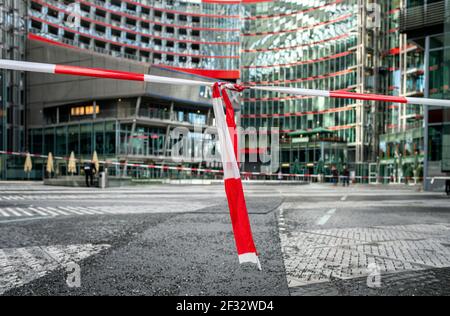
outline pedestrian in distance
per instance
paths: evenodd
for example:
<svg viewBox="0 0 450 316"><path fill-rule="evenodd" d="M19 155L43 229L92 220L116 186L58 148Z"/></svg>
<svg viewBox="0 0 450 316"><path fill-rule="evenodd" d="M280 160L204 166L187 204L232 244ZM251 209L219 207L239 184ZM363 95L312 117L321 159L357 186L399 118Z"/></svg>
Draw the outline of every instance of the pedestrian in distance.
<svg viewBox="0 0 450 316"><path fill-rule="evenodd" d="M95 175L97 171L96 168L95 163L91 162L85 162L84 167L85 176L86 184L87 187L94 186L94 173Z"/></svg>
<svg viewBox="0 0 450 316"><path fill-rule="evenodd" d="M332 168L332 180L334 185L337 186L339 179L339 173L336 167L334 165Z"/></svg>
<svg viewBox="0 0 450 316"><path fill-rule="evenodd" d="M347 186L345 185L350 186L350 172L346 165L343 171L343 185L344 187Z"/></svg>

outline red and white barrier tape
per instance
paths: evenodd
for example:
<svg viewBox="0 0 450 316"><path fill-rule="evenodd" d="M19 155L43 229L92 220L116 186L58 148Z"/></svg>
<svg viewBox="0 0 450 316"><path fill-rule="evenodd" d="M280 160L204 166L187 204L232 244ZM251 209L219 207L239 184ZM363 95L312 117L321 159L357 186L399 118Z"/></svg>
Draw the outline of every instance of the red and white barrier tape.
<svg viewBox="0 0 450 316"><path fill-rule="evenodd" d="M260 262L257 253L252 234L244 193L240 172L236 157L235 144L234 139L230 130L232 123L225 118L223 99L222 99L220 86L217 82L213 87L213 105L220 145L222 162L224 170L224 175L225 189L227 196L235 239L238 254L240 263L255 263L261 271Z"/></svg>
<svg viewBox="0 0 450 316"><path fill-rule="evenodd" d="M261 86L257 87L251 87L252 89L272 92L276 92L293 95L320 97L343 99L350 99L368 101L373 101L397 103L417 105L425 105L443 107L450 107L450 100L419 98L404 97L370 94L366 94L343 91L330 91L306 89L274 87L264 87Z"/></svg>
<svg viewBox="0 0 450 316"><path fill-rule="evenodd" d="M247 210L237 158L237 136L235 132L234 112L226 90L242 91L246 89L251 89L305 96L350 99L424 105L450 107L450 100L443 100L412 98L366 94L338 91L329 91L263 86L246 87L239 85L170 78L122 71L74 66L36 63L0 59L0 69L66 75L82 76L98 78L133 81L173 85L196 86L208 86L213 88L213 104L218 132L224 170L225 187L227 195L240 263L251 262L257 264L261 268L254 243ZM226 117L224 111L224 103L226 107Z"/></svg>
<svg viewBox="0 0 450 316"><path fill-rule="evenodd" d="M81 76L109 79L135 81L151 83L159 83L173 85L204 86L212 87L214 83L210 82L172 78L136 73L97 68L37 63L8 60L0 59L0 69L4 69L31 72ZM436 106L441 107L450 107L450 100L419 98L403 97L371 94L357 93L342 91L331 91L269 86L258 86L246 87L239 85L231 85L235 90L240 91L248 89L260 90L295 95L319 97L353 99L367 101L375 101L408 104ZM230 84L223 84L227 89L231 89Z"/></svg>
<svg viewBox="0 0 450 316"><path fill-rule="evenodd" d="M103 165L135 167L146 169L156 169L166 171L168 170L203 173L208 173L218 175L223 175L224 171L219 169L199 168L163 165L151 164L141 164L112 161L106 161L102 160L98 163ZM301 174L291 173L293 174L277 173L253 172L240 171L240 173L243 177L256 176L284 178L293 178L297 179L302 178L322 178L330 179L335 176L329 175ZM369 179L388 180L395 178L395 176L372 177L366 176L352 176L349 180L365 180ZM0 151L0 154L26 157L27 153ZM33 154L29 154L33 158L40 158L47 159L49 155ZM54 156L53 159L58 160L69 161L71 157L66 157ZM83 159L75 159L75 161L80 163L85 162L92 162L91 160ZM439 177L429 178L438 180L442 178ZM347 178L343 176L339 176L339 178ZM416 179L422 180L421 176ZM399 177L403 179L407 177ZM416 177L410 177L414 179Z"/></svg>

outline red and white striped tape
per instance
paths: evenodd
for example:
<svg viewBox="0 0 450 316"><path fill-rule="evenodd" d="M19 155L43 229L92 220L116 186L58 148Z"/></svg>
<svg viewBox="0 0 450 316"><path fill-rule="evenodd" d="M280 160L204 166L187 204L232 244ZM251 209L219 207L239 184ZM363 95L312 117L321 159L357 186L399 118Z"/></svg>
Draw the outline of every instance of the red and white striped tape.
<svg viewBox="0 0 450 316"><path fill-rule="evenodd" d="M81 76L99 78L120 80L145 82L152 83L157 83L175 85L202 86L212 86L214 82L208 82L171 78L158 76L113 70L97 68L92 68L76 66L62 65L17 61L0 59L0 69L14 70L19 71L65 75Z"/></svg>
<svg viewBox="0 0 450 316"><path fill-rule="evenodd" d="M159 83L173 85L204 86L213 86L214 83L210 82L172 78L136 73L97 68L37 63L8 60L0 59L0 69L4 69L31 72L56 74L82 76L109 79L135 81L154 83ZM237 85L233 85L235 88L239 86L238 90L251 89L282 93L287 94L304 96L351 99L367 101L375 101L407 104L424 105L442 107L450 107L450 100L404 97L358 93L339 91L331 91L307 89L293 88L270 86L259 86L245 87Z"/></svg>
<svg viewBox="0 0 450 316"><path fill-rule="evenodd" d="M338 98L411 104L450 107L450 100L443 100L412 98L355 93L342 91L328 91L292 88L256 86L248 87L223 83L219 83L171 78L128 72L97 68L25 62L0 59L0 69L53 74L81 76L98 78L133 81L173 85L196 86L206 86L213 87L213 104L218 131L222 157L225 185L240 263L251 262L257 264L261 268L251 230L237 158L237 136L233 129L235 129L234 114L226 89L241 91L245 89L252 89L296 95L317 97ZM224 102L226 106L227 118L224 112ZM134 167L139 165L129 164Z"/></svg>
<svg viewBox="0 0 450 316"><path fill-rule="evenodd" d="M213 87L213 105L220 145L222 162L224 170L224 175L225 189L227 196L235 238L236 245L240 263L255 263L261 271L260 262L257 253L252 234L244 193L240 172L236 157L235 144L235 140L230 129L233 124L230 120L231 118L227 121L225 116L223 100L221 95L220 86L217 82Z"/></svg>
<svg viewBox="0 0 450 316"><path fill-rule="evenodd" d="M146 169L153 169L166 170L181 171L203 173L207 173L219 175L224 175L224 170L205 168L196 168L190 167L172 166L152 164L141 164L131 163L112 161L99 161L99 164L105 165L118 166L136 167ZM302 178L315 177L315 175L303 174L289 174L275 173L253 172L241 172L241 175L246 176L264 176L271 177L294 178ZM0 154L5 155L19 156L26 157L28 153L22 152L0 151ZM40 158L47 159L49 155L33 154L29 154L33 158ZM53 156L53 160L60 160L69 161L70 157ZM82 159L75 159L78 163L85 162L91 162L90 160Z"/></svg>
<svg viewBox="0 0 450 316"><path fill-rule="evenodd" d="M175 171L195 172L200 173L206 173L218 175L223 175L224 171L219 169L199 168L150 164L141 164L111 161L104 161L98 161L101 165L136 167L146 169L154 169L166 171L170 170ZM322 177L328 179L335 177L332 175L323 175L325 176L314 174L303 174L291 173L293 174L277 173L251 172L240 171L241 175L245 177L253 176L272 177L282 178L307 179L318 179ZM365 180L369 179L388 180L392 180L396 176L351 176L349 180ZM0 155L9 155L26 157L28 153L20 152L0 151ZM33 158L40 158L47 159L49 155L33 154L29 154ZM70 157L53 156L53 160L60 160L69 161ZM449 177L430 177L427 179L441 180L450 179ZM397 179L401 179L410 178L420 180L424 179L421 177L397 177ZM85 162L93 162L85 159L75 159L78 163ZM344 176L339 176L339 178L344 178Z"/></svg>
<svg viewBox="0 0 450 316"><path fill-rule="evenodd" d="M450 100L405 97L370 94L366 94L343 91L330 91L306 89L275 87L269 87L260 86L258 87L252 87L252 89L295 95L317 97L321 97L343 99L350 99L368 101L372 101L387 102L407 104L435 106L442 107L450 107Z"/></svg>

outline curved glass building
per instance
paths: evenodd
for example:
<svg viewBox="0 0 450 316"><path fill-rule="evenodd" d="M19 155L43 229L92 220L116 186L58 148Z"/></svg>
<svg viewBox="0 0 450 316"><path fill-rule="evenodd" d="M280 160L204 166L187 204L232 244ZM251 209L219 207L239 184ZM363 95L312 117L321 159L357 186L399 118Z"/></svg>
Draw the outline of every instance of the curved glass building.
<svg viewBox="0 0 450 316"><path fill-rule="evenodd" d="M305 1L286 1L282 0L253 3L243 6L242 62L241 67L244 84L253 85L275 84L279 86L328 90L341 90L363 92L373 92L380 87L376 84L379 79L376 62L379 58L381 47L374 44L380 27L371 15L371 8L362 1L353 0ZM330 100L321 98L297 97L259 91L248 91L244 97L244 104L241 118L243 127L279 127L282 140L282 164L284 172L305 173L323 172L317 168L330 168L334 165L343 165L371 159L372 136L378 125L377 117L371 114L370 104L347 100ZM320 127L321 132L316 133Z"/></svg>
<svg viewBox="0 0 450 316"><path fill-rule="evenodd" d="M385 94L398 96L447 98L448 92L449 0L276 0L24 0L28 13L28 34L27 59L39 62L56 62L95 67L111 67L118 70L135 71L182 78L207 77L212 81L227 80L250 86L261 85ZM291 96L263 91L250 90L243 93L237 114L238 124L248 131L241 141L242 165L246 171L264 171L265 155L272 155L270 145L260 143L252 134L272 135L280 138L279 172L300 174L329 174L333 167L343 169L345 165L365 182L390 181L402 182L412 174L421 175L420 166L430 164L430 174L441 175L450 169L442 157L448 156L446 111L399 104ZM166 162L171 151L169 134L176 126L187 126L191 131L196 121L213 128L209 89L174 90L163 87L130 85L80 79L66 80L30 75L27 84L25 115L28 134L21 140L7 131L12 125L3 121L3 142L14 141L16 148L44 154L51 150L62 156L73 150L79 155L88 155L95 148L107 158L117 157L121 162L134 158L136 162ZM8 117L9 122L18 122L20 112L8 111L17 117ZM43 83L55 93L42 94ZM1 92L7 97L8 89ZM429 122L430 129L423 128Z"/></svg>
<svg viewBox="0 0 450 316"><path fill-rule="evenodd" d="M215 78L232 80L239 78L239 52L240 26L239 3L221 5L220 1L146 0L44 0L30 0L30 39L42 40L94 51L110 55L184 71Z"/></svg>

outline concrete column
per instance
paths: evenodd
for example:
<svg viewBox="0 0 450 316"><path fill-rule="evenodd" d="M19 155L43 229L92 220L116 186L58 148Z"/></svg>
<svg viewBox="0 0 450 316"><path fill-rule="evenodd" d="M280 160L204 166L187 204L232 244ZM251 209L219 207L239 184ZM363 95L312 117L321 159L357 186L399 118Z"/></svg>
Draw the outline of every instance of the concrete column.
<svg viewBox="0 0 450 316"><path fill-rule="evenodd" d="M97 107L97 103L95 100L93 103L93 119L95 120L97 116L96 113Z"/></svg>
<svg viewBox="0 0 450 316"><path fill-rule="evenodd" d="M142 99L142 97L138 97L136 104L135 114L133 122L131 131L127 141L127 150L126 161L124 162L128 163L128 157L131 153L132 149L132 144L131 137L133 137L135 133L137 122L137 118L138 120L141 105ZM123 176L126 176L127 172L127 165L125 165L124 168Z"/></svg>

